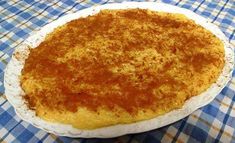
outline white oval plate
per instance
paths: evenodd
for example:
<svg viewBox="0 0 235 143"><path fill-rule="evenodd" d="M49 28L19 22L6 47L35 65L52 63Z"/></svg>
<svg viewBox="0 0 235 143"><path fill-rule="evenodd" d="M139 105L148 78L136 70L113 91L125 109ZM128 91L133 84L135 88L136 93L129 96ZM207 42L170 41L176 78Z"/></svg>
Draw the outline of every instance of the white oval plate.
<svg viewBox="0 0 235 143"><path fill-rule="evenodd" d="M166 4L153 2L126 2L122 3L107 4L100 6L91 7L77 12L78 13L71 14L64 16L53 22L45 26L38 31L31 34L31 36L26 40L20 46L16 48L15 52L20 53L21 57L17 54L13 54L12 58L5 70L4 80L5 92L7 98L14 108L18 116L24 120L37 127L41 129L59 136L78 137L90 138L93 137L106 138L119 136L131 133L137 133L151 130L159 128L177 121L187 116L197 109L210 103L221 91L226 85L231 78L233 68L234 60L234 54L232 49L223 33L219 29L218 27L209 22L204 18L194 13L189 10ZM34 111L30 110L27 106L22 97L24 93L20 86L19 76L24 65L24 62L28 55L29 51L29 47L34 48L39 45L40 42L42 42L47 34L53 31L53 29L66 23L72 20L77 18L84 17L98 13L101 9L127 9L130 8L136 8L167 12L174 13L181 13L185 15L189 18L194 20L198 24L209 30L223 41L225 46L225 65L221 74L218 79L216 83L212 84L211 87L204 92L197 96L191 98L186 102L182 108L170 112L166 114L152 119L129 124L120 124L107 127L100 128L92 130L82 130L75 128L70 125L64 124L47 122L36 116Z"/></svg>

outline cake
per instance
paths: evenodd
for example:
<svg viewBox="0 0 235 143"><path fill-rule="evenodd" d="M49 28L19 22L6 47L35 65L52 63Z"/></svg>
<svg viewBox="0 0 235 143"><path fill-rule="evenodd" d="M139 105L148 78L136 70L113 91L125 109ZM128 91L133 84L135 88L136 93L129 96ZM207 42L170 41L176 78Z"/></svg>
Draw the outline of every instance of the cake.
<svg viewBox="0 0 235 143"><path fill-rule="evenodd" d="M224 66L224 57L225 55L223 42L210 32L182 14L161 12L141 9L128 9L124 10L103 10L97 14L83 18L73 20L57 28L44 39L36 48L30 49L30 53L26 61L20 77L21 87L25 93L24 98L29 108L35 111L37 116L45 120L52 122L68 124L79 129L94 129L119 124L126 124L150 119L167 113L173 110L181 108L188 99L205 91L217 80Z"/></svg>

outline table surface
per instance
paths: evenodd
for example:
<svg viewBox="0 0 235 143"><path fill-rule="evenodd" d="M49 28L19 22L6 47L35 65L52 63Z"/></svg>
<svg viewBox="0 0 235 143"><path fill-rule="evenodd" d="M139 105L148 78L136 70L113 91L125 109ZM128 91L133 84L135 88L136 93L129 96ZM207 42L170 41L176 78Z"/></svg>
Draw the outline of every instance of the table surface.
<svg viewBox="0 0 235 143"><path fill-rule="evenodd" d="M94 0L90 1L86 0L75 1L69 0L43 0L39 1L29 0L0 0L0 94L0 142L56 142L60 143L66 142L97 143L101 142L110 143L137 143L180 142L235 142L235 71L233 75L233 78L217 97L208 105L195 111L189 116L177 122L165 127L148 132L124 136L116 138L106 139L88 139L61 137L50 134L35 127L21 120L15 113L13 108L6 99L4 92L3 78L4 76L4 70L15 48L23 42L29 35L33 31L37 30L41 27L62 16L67 14L76 12L82 9L96 5L114 2L121 2L121 0L104 1L102 0ZM233 47L235 47L235 1L233 0L178 0L164 0L162 1L157 1L188 9L206 18L220 28L224 33Z"/></svg>

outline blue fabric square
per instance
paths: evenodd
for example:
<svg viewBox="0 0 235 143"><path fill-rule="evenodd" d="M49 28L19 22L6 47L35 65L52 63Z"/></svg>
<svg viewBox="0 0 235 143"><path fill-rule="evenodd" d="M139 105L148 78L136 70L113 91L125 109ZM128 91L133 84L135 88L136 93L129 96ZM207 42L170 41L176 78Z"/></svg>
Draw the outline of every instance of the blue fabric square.
<svg viewBox="0 0 235 143"><path fill-rule="evenodd" d="M234 127L235 125L235 117L230 117L232 116L228 117L227 123L225 123L231 127Z"/></svg>
<svg viewBox="0 0 235 143"><path fill-rule="evenodd" d="M233 22L232 21L228 19L224 19L223 18L222 23L225 23L229 25Z"/></svg>
<svg viewBox="0 0 235 143"><path fill-rule="evenodd" d="M171 3L172 0L163 0L164 3Z"/></svg>
<svg viewBox="0 0 235 143"><path fill-rule="evenodd" d="M21 17L25 19L27 19L32 15L28 14L30 13L24 12L20 14Z"/></svg>
<svg viewBox="0 0 235 143"><path fill-rule="evenodd" d="M189 9L191 6L186 4L182 5L181 7Z"/></svg>
<svg viewBox="0 0 235 143"><path fill-rule="evenodd" d="M235 95L235 91L227 87L225 87L222 91L221 93L225 96L229 97L229 98L233 99L234 95Z"/></svg>
<svg viewBox="0 0 235 143"><path fill-rule="evenodd" d="M68 0L64 2L65 4L69 5L73 5L74 3L74 1Z"/></svg>
<svg viewBox="0 0 235 143"><path fill-rule="evenodd" d="M232 15L235 15L235 10L233 9L229 9L228 12L229 13Z"/></svg>
<svg viewBox="0 0 235 143"><path fill-rule="evenodd" d="M204 10L201 14L208 17L212 14L210 13L205 11Z"/></svg>
<svg viewBox="0 0 235 143"><path fill-rule="evenodd" d="M54 10L50 12L50 14L54 15L58 15L57 14L61 12L58 12L60 11Z"/></svg>
<svg viewBox="0 0 235 143"><path fill-rule="evenodd" d="M45 21L39 20L35 23L35 24L39 26L41 26L45 24Z"/></svg>
<svg viewBox="0 0 235 143"><path fill-rule="evenodd" d="M216 6L216 4L214 3L209 3L208 6L210 8L215 8Z"/></svg>
<svg viewBox="0 0 235 143"><path fill-rule="evenodd" d="M214 117L216 117L218 113L219 109L218 111L218 108L215 107L210 104L208 105L207 106L203 108L203 112L204 112Z"/></svg>
<svg viewBox="0 0 235 143"><path fill-rule="evenodd" d="M103 0L92 0L93 2L98 3L102 1Z"/></svg>
<svg viewBox="0 0 235 143"><path fill-rule="evenodd" d="M33 133L35 134L36 133L41 130L37 129L39 128L36 128L30 124L27 128L28 129Z"/></svg>
<svg viewBox="0 0 235 143"><path fill-rule="evenodd" d="M229 88L228 87L224 87L221 92L224 96L225 95L228 89L229 91ZM235 75L235 72L234 73Z"/></svg>
<svg viewBox="0 0 235 143"><path fill-rule="evenodd" d="M42 3L37 6L42 9L47 6L45 3Z"/></svg>
<svg viewBox="0 0 235 143"><path fill-rule="evenodd" d="M13 28L14 26L10 23L5 24L7 25L3 25L3 28L7 30L9 30Z"/></svg>
<svg viewBox="0 0 235 143"><path fill-rule="evenodd" d="M199 128L195 126L192 131L191 134L191 136L195 138L197 141L202 142L202 143L206 141L207 135L208 135L207 132L206 132Z"/></svg>
<svg viewBox="0 0 235 143"><path fill-rule="evenodd" d="M1 113L0 124L3 126L9 122L12 118L12 117L8 112L4 112L2 115Z"/></svg>
<svg viewBox="0 0 235 143"><path fill-rule="evenodd" d="M7 48L8 46L9 48L9 45L5 43L0 43L0 50L3 50Z"/></svg>
<svg viewBox="0 0 235 143"><path fill-rule="evenodd" d="M24 30L21 30L15 33L18 37L22 37L26 35L28 33L24 32Z"/></svg>
<svg viewBox="0 0 235 143"><path fill-rule="evenodd" d="M17 7L13 7L13 6L8 9L8 10L13 13L17 12L19 9Z"/></svg>
<svg viewBox="0 0 235 143"><path fill-rule="evenodd" d="M235 77L235 69L232 73L232 76Z"/></svg>
<svg viewBox="0 0 235 143"><path fill-rule="evenodd" d="M25 2L29 4L35 1L33 0L24 0Z"/></svg>
<svg viewBox="0 0 235 143"><path fill-rule="evenodd" d="M26 129L17 137L19 141L23 143L23 142L27 142L29 140L35 135L28 130Z"/></svg>
<svg viewBox="0 0 235 143"><path fill-rule="evenodd" d="M6 4L6 1L0 1L0 5L2 6L2 5Z"/></svg>

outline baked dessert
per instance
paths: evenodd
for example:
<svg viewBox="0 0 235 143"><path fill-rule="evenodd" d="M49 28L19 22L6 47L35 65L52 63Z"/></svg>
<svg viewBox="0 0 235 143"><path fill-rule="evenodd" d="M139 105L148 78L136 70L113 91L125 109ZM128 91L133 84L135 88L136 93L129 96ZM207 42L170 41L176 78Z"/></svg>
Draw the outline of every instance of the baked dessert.
<svg viewBox="0 0 235 143"><path fill-rule="evenodd" d="M216 81L224 66L224 45L215 35L181 14L166 13L140 9L128 9L126 10L104 10L95 15L77 19L57 28L51 33L46 38L38 47L30 50L30 53L26 61L20 78L21 86L25 93L24 99L26 100L30 109L34 110L38 116L48 121L69 124L80 129L93 129L117 124L130 123L150 119L176 109L181 108L188 99L201 93L211 86L210 85Z"/></svg>

